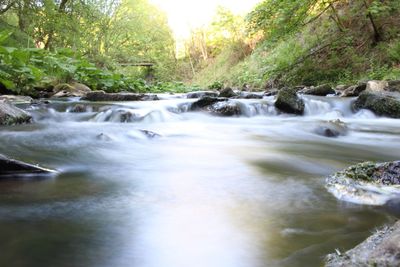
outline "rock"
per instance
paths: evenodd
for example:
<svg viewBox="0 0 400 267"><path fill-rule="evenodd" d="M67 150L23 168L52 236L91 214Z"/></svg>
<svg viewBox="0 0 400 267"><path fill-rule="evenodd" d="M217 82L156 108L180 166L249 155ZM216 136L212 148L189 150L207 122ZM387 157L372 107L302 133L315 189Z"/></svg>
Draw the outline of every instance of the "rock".
<svg viewBox="0 0 400 267"><path fill-rule="evenodd" d="M210 91L196 91L198 92L193 92L187 93L186 98L191 99L197 98L201 98L206 96L211 97L218 97L219 93L218 92Z"/></svg>
<svg viewBox="0 0 400 267"><path fill-rule="evenodd" d="M247 91L251 91L251 89L250 85L245 83L244 85L243 83L242 90L242 91L249 92Z"/></svg>
<svg viewBox="0 0 400 267"><path fill-rule="evenodd" d="M373 92L381 92L385 90L389 85L387 81L380 81L375 80L371 81L368 81L366 87L366 91Z"/></svg>
<svg viewBox="0 0 400 267"><path fill-rule="evenodd" d="M78 104L76 105L69 110L69 112L74 113L81 113L86 112L86 106L81 104Z"/></svg>
<svg viewBox="0 0 400 267"><path fill-rule="evenodd" d="M103 133L102 133L96 136L96 138L97 140L106 142L113 141L113 139L109 136Z"/></svg>
<svg viewBox="0 0 400 267"><path fill-rule="evenodd" d="M341 92L346 90L346 89L350 87L349 85L337 85L335 89L337 89L335 90Z"/></svg>
<svg viewBox="0 0 400 267"><path fill-rule="evenodd" d="M233 90L232 88L228 87L223 89L222 89L219 94L219 97L226 97L228 98L237 96L237 95Z"/></svg>
<svg viewBox="0 0 400 267"><path fill-rule="evenodd" d="M387 90L389 91L396 92L400 92L400 80L393 80L395 81L390 81L388 82L388 86Z"/></svg>
<svg viewBox="0 0 400 267"><path fill-rule="evenodd" d="M368 91L366 91L361 94L353 104L353 108L357 111L361 109L368 109L372 111L379 116L385 116L393 118L400 118L400 101L399 94L392 93L388 92L382 93L375 93Z"/></svg>
<svg viewBox="0 0 400 267"><path fill-rule="evenodd" d="M33 102L33 100L30 96L26 96L10 95L0 95L0 100L6 100L10 103L15 104L29 104Z"/></svg>
<svg viewBox="0 0 400 267"><path fill-rule="evenodd" d="M244 96L245 99L262 99L263 97L263 95L261 95L253 93L250 93Z"/></svg>
<svg viewBox="0 0 400 267"><path fill-rule="evenodd" d="M93 101L148 101L159 100L159 98L155 95L138 94L134 93L106 93L103 91L94 91L87 93L85 97L83 98L84 100Z"/></svg>
<svg viewBox="0 0 400 267"><path fill-rule="evenodd" d="M303 91L303 93L308 95L325 96L330 94L334 94L336 93L335 91L330 85L326 84L325 85L321 85L316 87L305 88Z"/></svg>
<svg viewBox="0 0 400 267"><path fill-rule="evenodd" d="M210 110L211 114L219 116L238 116L242 114L242 112L238 103L234 102L224 101L220 102L217 102L212 105L209 108L209 112Z"/></svg>
<svg viewBox="0 0 400 267"><path fill-rule="evenodd" d="M138 130L141 132L147 137L151 139L159 137L161 137L161 135L151 131L147 130Z"/></svg>
<svg viewBox="0 0 400 267"><path fill-rule="evenodd" d="M34 176L39 176L55 174L55 172L51 170L43 168L16 160L10 159L2 155L0 155L0 179L5 178L19 178L29 176L29 177Z"/></svg>
<svg viewBox="0 0 400 267"><path fill-rule="evenodd" d="M338 119L337 120L327 121L329 122L325 123L314 130L315 133L326 137L336 137L346 135L348 131L346 124Z"/></svg>
<svg viewBox="0 0 400 267"><path fill-rule="evenodd" d="M264 96L274 96L278 94L279 92L279 90L275 89L273 90L265 91Z"/></svg>
<svg viewBox="0 0 400 267"><path fill-rule="evenodd" d="M361 95L359 94L366 90L367 84L365 83L360 83L359 85L351 86L347 88L347 89L342 92L340 96L345 97L353 97Z"/></svg>
<svg viewBox="0 0 400 267"><path fill-rule="evenodd" d="M242 90L236 98L251 99L261 99L263 98L263 94L261 93L252 93L243 91Z"/></svg>
<svg viewBox="0 0 400 267"><path fill-rule="evenodd" d="M330 176L326 180L326 189L336 197L341 200L347 201L360 204L375 205L385 205L390 200L400 198L400 189L398 186L400 183L400 161L396 161L392 162L380 163L367 162L361 163L350 167L342 171L340 171Z"/></svg>
<svg viewBox="0 0 400 267"><path fill-rule="evenodd" d="M389 227L385 226L377 231L371 236L363 242L354 248L342 254L338 255L338 253L328 255L326 259L326 267L340 267L355 266L359 267L380 266L400 266L400 221Z"/></svg>
<svg viewBox="0 0 400 267"><path fill-rule="evenodd" d="M77 90L83 92L90 92L92 91L89 87L84 84L75 82L74 82L70 85L76 89L74 90Z"/></svg>
<svg viewBox="0 0 400 267"><path fill-rule="evenodd" d="M85 96L88 92L91 92L90 88L83 84L77 83L70 83L72 84L62 83L64 84L59 84L55 86L53 90L54 94L52 97L58 98L61 97L81 97Z"/></svg>
<svg viewBox="0 0 400 267"><path fill-rule="evenodd" d="M98 122L111 122L120 123L118 122L125 123L141 121L144 117L140 114L136 114L133 110L129 109L121 108L113 109L109 108L105 108L95 115L95 117L91 120Z"/></svg>
<svg viewBox="0 0 400 267"><path fill-rule="evenodd" d="M304 111L305 106L303 100L298 97L297 94L297 89L295 88L284 88L279 91L276 102L275 103L275 107L282 111L283 112L301 115L305 112Z"/></svg>
<svg viewBox="0 0 400 267"><path fill-rule="evenodd" d="M0 100L0 125L11 125L18 124L27 123L31 122L32 117L25 111L21 109L16 107L4 100Z"/></svg>
<svg viewBox="0 0 400 267"><path fill-rule="evenodd" d="M190 109L192 111L200 110L205 108L217 102L227 101L227 99L226 98L222 98L205 96L195 102L191 104Z"/></svg>

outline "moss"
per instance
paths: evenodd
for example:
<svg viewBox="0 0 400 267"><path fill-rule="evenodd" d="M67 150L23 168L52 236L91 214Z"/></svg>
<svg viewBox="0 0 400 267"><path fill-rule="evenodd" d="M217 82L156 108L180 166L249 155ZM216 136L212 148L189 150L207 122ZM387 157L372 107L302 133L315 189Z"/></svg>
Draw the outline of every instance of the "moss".
<svg viewBox="0 0 400 267"><path fill-rule="evenodd" d="M300 115L304 114L304 110L305 106L303 101L297 95L297 88L284 88L279 91L275 105L278 109L284 112Z"/></svg>
<svg viewBox="0 0 400 267"><path fill-rule="evenodd" d="M397 99L389 94L381 94L377 93L363 92L356 101L353 106L355 110L364 109L368 109L372 111L376 114L380 116L385 116L395 118L400 118L400 100Z"/></svg>
<svg viewBox="0 0 400 267"><path fill-rule="evenodd" d="M372 162L365 162L350 167L341 172L337 174L342 175L348 178L359 180L370 181L374 181L373 177L374 173L376 170L376 164Z"/></svg>

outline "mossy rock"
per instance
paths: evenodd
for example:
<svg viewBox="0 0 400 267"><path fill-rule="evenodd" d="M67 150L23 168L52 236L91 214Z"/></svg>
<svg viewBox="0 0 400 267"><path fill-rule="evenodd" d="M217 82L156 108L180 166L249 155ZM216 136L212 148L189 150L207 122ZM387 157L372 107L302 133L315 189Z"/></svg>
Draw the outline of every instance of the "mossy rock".
<svg viewBox="0 0 400 267"><path fill-rule="evenodd" d="M53 97L80 97L84 96L92 90L90 88L83 84L74 82L70 84L64 83L56 85L53 90L54 94Z"/></svg>
<svg viewBox="0 0 400 267"><path fill-rule="evenodd" d="M305 94L310 95L321 96L325 96L330 94L334 94L336 93L334 89L328 84L324 84L324 85L317 86L315 87L307 88L302 92Z"/></svg>
<svg viewBox="0 0 400 267"><path fill-rule="evenodd" d="M296 88L284 88L279 91L275 105L276 108L283 112L288 113L300 115L304 114L305 105L304 104L303 100L297 96L297 91L300 89Z"/></svg>
<svg viewBox="0 0 400 267"><path fill-rule="evenodd" d="M377 93L365 91L361 94L353 104L353 108L357 111L361 109L368 109L372 111L376 114L380 116L384 116L394 118L400 118L400 95L395 93Z"/></svg>
<svg viewBox="0 0 400 267"><path fill-rule="evenodd" d="M398 199L400 196L400 161L395 161L393 162L380 163L368 162L360 163L333 174L326 179L326 189L336 197L341 200L347 201L360 204L373 205L384 205L394 199Z"/></svg>

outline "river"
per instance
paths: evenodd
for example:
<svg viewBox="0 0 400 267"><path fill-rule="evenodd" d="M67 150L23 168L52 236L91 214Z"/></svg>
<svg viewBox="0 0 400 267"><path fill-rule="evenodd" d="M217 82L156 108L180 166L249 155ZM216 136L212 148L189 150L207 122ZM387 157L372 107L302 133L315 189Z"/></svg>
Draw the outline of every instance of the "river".
<svg viewBox="0 0 400 267"><path fill-rule="evenodd" d="M273 96L259 100L239 100L245 116L237 117L216 117L203 112L186 112L191 101L178 95L162 95L163 100L144 102L96 103L80 102L74 98L67 101L52 101L49 105L22 106L33 113L34 124L0 128L0 151L8 156L57 170L59 174L46 180L0 181L0 266L25 266L92 267L113 266L164 267L241 267L276 266L321 266L326 254L350 249L371 234L375 228L392 221L396 214L382 207L364 206L336 200L325 188L325 177L352 164L368 160L387 161L400 159L400 120L376 117L366 109L354 114L349 107L353 99L316 97L305 97L306 116L278 115L273 106ZM326 122L337 119L347 124L348 134L334 138L317 135L314 130ZM88 106L84 113L68 112L78 103Z"/></svg>

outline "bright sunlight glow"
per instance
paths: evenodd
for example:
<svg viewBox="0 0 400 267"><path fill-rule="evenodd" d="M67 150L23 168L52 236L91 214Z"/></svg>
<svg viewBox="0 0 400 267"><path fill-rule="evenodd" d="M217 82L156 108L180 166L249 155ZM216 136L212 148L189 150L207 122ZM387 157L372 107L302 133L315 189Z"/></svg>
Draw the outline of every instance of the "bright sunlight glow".
<svg viewBox="0 0 400 267"><path fill-rule="evenodd" d="M159 7L167 13L169 24L174 33L176 39L184 39L190 36L190 30L207 24L211 21L215 14L218 6L226 7L236 14L244 14L250 11L260 0L150 0L150 2Z"/></svg>

